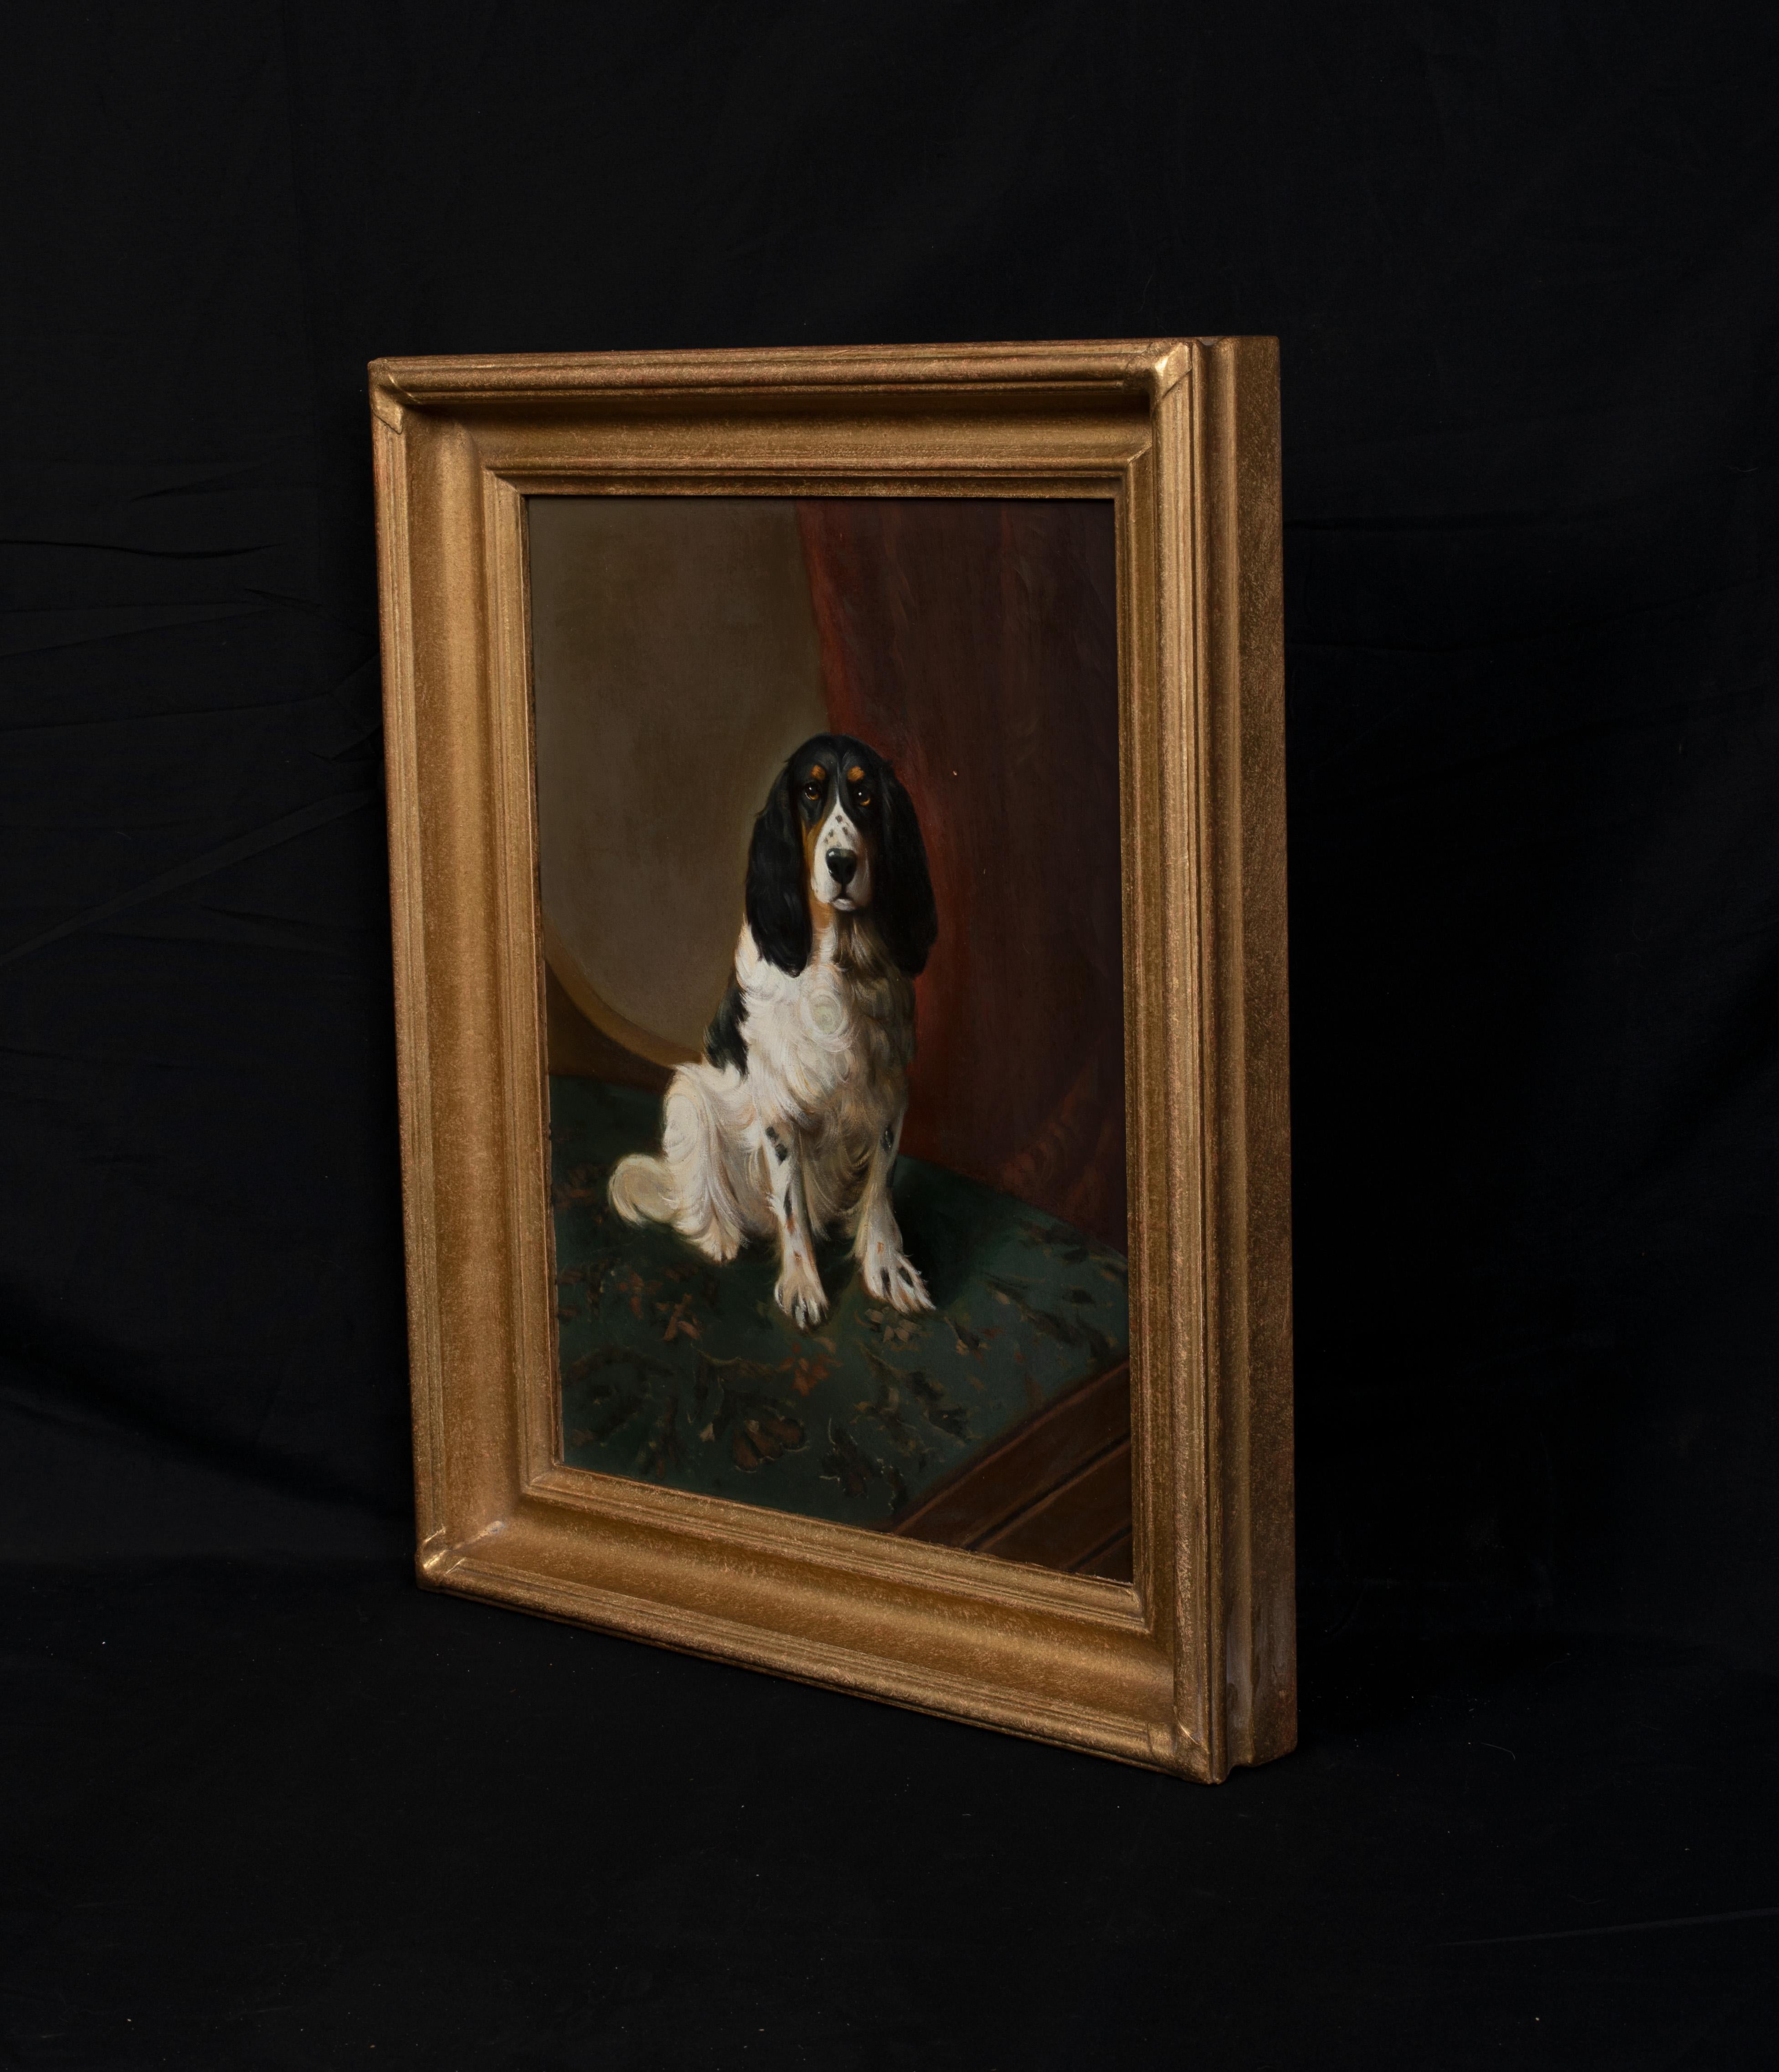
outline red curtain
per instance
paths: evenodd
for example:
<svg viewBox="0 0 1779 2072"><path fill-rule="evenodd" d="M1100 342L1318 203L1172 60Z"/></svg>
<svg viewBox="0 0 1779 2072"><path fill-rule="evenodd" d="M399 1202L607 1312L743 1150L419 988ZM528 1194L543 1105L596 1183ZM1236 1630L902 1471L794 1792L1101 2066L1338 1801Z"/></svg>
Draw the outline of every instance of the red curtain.
<svg viewBox="0 0 1779 2072"><path fill-rule="evenodd" d="M905 1149L1048 1211L1122 1250L1126 1244L1114 523L1110 503L1088 501L847 499L799 503L831 726L870 742L893 763L920 811L940 916L940 939L918 987L919 1038Z"/></svg>

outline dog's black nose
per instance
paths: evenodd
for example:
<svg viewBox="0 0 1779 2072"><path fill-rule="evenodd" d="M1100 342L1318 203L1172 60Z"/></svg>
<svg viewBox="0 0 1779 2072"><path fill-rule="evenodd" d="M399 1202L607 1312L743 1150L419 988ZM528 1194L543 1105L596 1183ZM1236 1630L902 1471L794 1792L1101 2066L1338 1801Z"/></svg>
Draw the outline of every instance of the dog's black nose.
<svg viewBox="0 0 1779 2072"><path fill-rule="evenodd" d="M826 861L830 875L837 885L842 887L846 886L854 875L857 867L856 854L831 849L826 853Z"/></svg>

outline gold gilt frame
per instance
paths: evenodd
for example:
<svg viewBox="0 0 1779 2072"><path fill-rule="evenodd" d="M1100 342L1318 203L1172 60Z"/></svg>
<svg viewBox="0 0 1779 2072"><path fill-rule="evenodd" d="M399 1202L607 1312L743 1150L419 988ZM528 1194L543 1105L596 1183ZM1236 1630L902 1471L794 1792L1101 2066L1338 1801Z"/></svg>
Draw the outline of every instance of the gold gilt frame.
<svg viewBox="0 0 1779 2072"><path fill-rule="evenodd" d="M1276 345L1266 338L1091 343L389 360L372 365L420 1579L434 1586L1205 1780L1287 1752L1295 1735L1282 644ZM560 1463L547 1166L544 994L532 751L525 498L562 493L1107 498L1114 504L1118 546L1131 1304L1135 1583L1069 1574L566 1468Z"/></svg>

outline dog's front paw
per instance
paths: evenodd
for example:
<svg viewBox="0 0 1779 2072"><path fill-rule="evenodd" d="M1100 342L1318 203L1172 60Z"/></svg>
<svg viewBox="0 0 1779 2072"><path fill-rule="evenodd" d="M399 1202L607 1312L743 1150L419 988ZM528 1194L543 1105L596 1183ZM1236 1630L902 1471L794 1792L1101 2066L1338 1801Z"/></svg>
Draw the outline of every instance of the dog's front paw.
<svg viewBox="0 0 1779 2072"><path fill-rule="evenodd" d="M862 1261L863 1276L867 1291L877 1299L887 1301L898 1311L910 1314L932 1310L933 1305L921 1276L897 1245L875 1241Z"/></svg>
<svg viewBox="0 0 1779 2072"><path fill-rule="evenodd" d="M778 1306L802 1330L812 1330L827 1315L828 1304L817 1270L807 1257L800 1254L784 1263L774 1291Z"/></svg>

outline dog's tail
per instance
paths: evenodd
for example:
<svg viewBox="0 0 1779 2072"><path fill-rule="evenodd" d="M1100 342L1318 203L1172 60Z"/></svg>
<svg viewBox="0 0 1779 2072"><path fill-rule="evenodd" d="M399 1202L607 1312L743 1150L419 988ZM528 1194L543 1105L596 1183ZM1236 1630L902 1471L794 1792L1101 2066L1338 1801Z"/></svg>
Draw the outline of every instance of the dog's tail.
<svg viewBox="0 0 1779 2072"><path fill-rule="evenodd" d="M656 1156L633 1153L621 1159L612 1171L607 1189L612 1205L626 1223L636 1226L646 1221L669 1224L674 1220L679 1205L673 1172L666 1159Z"/></svg>

